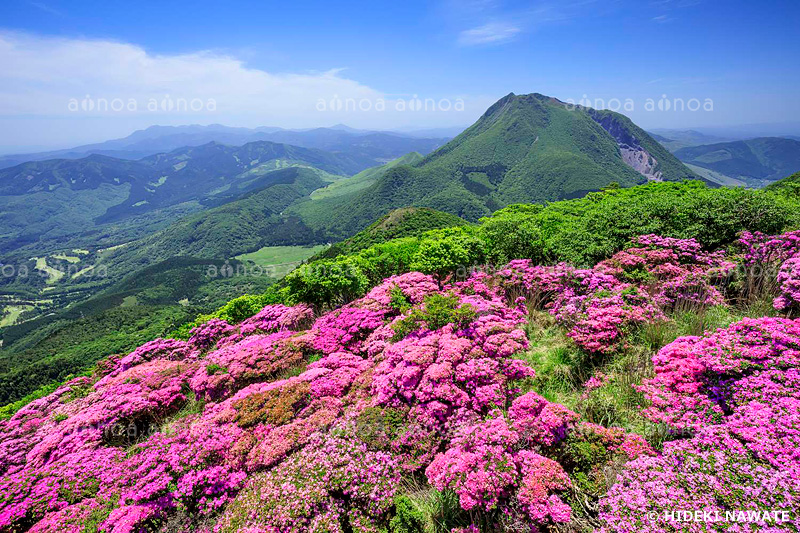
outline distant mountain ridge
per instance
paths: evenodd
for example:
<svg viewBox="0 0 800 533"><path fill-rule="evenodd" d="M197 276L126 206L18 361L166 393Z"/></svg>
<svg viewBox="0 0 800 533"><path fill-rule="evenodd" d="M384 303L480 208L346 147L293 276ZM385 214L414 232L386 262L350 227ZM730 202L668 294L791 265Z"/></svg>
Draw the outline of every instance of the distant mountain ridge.
<svg viewBox="0 0 800 533"><path fill-rule="evenodd" d="M781 137L763 137L751 139L680 148L674 154L686 163L705 168L742 181L750 186L760 187L783 178L800 170L800 141Z"/></svg>
<svg viewBox="0 0 800 533"><path fill-rule="evenodd" d="M79 159L94 154L126 159L138 159L159 153L172 151L179 148L203 145L212 142L237 146L258 141L266 141L347 154L365 161L361 169L394 159L406 153L414 151L425 154L444 144L449 137L420 136L413 133L359 130L342 125L326 128L316 128L300 130L288 130L274 127L242 128L217 125L202 126L198 125L180 126L152 126L144 130L139 130L124 138L67 149L35 153L0 156L0 168L6 168L26 162L53 159Z"/></svg>

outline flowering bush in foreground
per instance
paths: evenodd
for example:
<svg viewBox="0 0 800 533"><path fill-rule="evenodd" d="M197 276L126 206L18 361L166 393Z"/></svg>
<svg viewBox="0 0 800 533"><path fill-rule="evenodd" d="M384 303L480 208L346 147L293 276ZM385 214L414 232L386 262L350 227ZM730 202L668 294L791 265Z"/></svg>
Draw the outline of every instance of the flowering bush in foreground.
<svg viewBox="0 0 800 533"><path fill-rule="evenodd" d="M345 522L356 531L377 531L377 525L389 509L400 480L396 461L388 453L371 451L349 433L345 427L326 435L316 433L302 450L266 474L255 477L237 499L233 501L220 521L219 532L239 532L248 527L267 532L344 531L341 527Z"/></svg>
<svg viewBox="0 0 800 533"><path fill-rule="evenodd" d="M786 310L800 307L800 257L794 257L785 261L781 266L777 278L780 294L774 301L774 307L779 310Z"/></svg>
<svg viewBox="0 0 800 533"><path fill-rule="evenodd" d="M568 522L570 518L570 507L562 502L555 492L570 489L569 476L558 463L530 450L514 451L520 436L509 427L502 416L498 415L485 422L462 428L445 453L438 455L425 471L429 480L438 490L452 489L458 494L461 506L465 510L479 509L512 514L515 509L523 509L524 518L538 524L545 524L549 522Z"/></svg>
<svg viewBox="0 0 800 533"><path fill-rule="evenodd" d="M695 432L693 438L665 443L663 456L642 458L630 463L604 501L600 517L607 525L607 531L641 530L672 531L674 527L664 513L676 509L676 501L683 508L716 511L723 515L728 511L795 509L800 499L800 326L800 320L763 318L747 319L702 338L692 337L681 338L662 349L654 359L656 376L641 387L653 405L646 413L652 420ZM800 519L793 514L791 524L778 525L768 520L758 520L751 526L741 526L740 531L775 527L779 530L797 530ZM687 526L691 532L704 530L702 522ZM712 526L719 530L730 530L726 522Z"/></svg>
<svg viewBox="0 0 800 533"><path fill-rule="evenodd" d="M774 308L780 311L790 311L800 309L800 231L793 231L778 235L769 236L758 232L742 232L737 243L743 250L744 264L753 270L752 276L758 275L770 277L769 273L777 269L777 295L773 302Z"/></svg>
<svg viewBox="0 0 800 533"><path fill-rule="evenodd" d="M554 528L585 512L585 499L599 500L627 462L604 501L601 516L610 531L659 530L665 524L647 521L646 512L667 509L677 498L726 510L761 500L765 506L790 507L796 504L800 440L798 427L800 322L781 319L746 320L702 338L684 337L665 347L654 359L656 375L641 386L652 405L645 413L652 421L695 433L692 438L667 443L658 456L640 436L582 421L578 413L519 387L535 372L516 355L528 347L525 304L533 298L548 308L580 346L600 354L618 350L635 327L665 318L661 311L685 299L699 306L718 301L714 278L728 266L721 254L703 252L694 242L645 236L631 248L592 269L535 266L516 260L496 276L478 273L459 283L441 283L419 272L392 277L357 300L314 319L309 307L272 304L236 326L214 319L194 329L188 341L157 339L128 354L101 361L92 377L76 378L0 423L0 530L137 532L167 529L272 533L311 531L397 533L404 506L401 478L426 479L432 487L458 499L462 531L476 533L498 523L518 531ZM598 373L586 385L587 392L607 381Z"/></svg>

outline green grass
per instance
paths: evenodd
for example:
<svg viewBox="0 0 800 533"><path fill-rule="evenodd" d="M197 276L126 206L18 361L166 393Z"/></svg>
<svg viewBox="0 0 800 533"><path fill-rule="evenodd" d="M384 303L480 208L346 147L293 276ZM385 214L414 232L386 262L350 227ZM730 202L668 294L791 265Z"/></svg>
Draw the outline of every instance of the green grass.
<svg viewBox="0 0 800 533"><path fill-rule="evenodd" d="M664 346L681 336L698 335L727 326L747 315L747 307L742 309L726 306L717 306L706 309L698 308L684 308L669 313L670 321L644 326L627 339L627 346L616 353L608 355L589 354L578 348L566 334L567 330L558 325L546 311L532 311L527 327L530 345L528 350L517 356L530 364L536 372L536 376L523 382L522 391L533 390L550 401L562 404L580 414L583 420L608 427L617 426L646 437L653 447L659 448L667 437L665 429L644 418L641 413L647 402L634 386L653 376L652 357ZM585 391L583 384L598 370L611 378L605 385L590 392Z"/></svg>
<svg viewBox="0 0 800 533"><path fill-rule="evenodd" d="M236 256L236 259L245 262L249 261L261 266L292 265L297 264L327 249L327 245L319 245L315 246L268 246L253 252Z"/></svg>
<svg viewBox="0 0 800 533"><path fill-rule="evenodd" d="M0 320L0 327L4 327L12 325L16 323L22 313L26 311L34 308L33 306L21 305L11 305L4 307L4 314Z"/></svg>
<svg viewBox="0 0 800 533"><path fill-rule="evenodd" d="M687 163L685 163L686 166L701 176L713 182L726 186L746 186L747 184L743 181L710 169Z"/></svg>
<svg viewBox="0 0 800 533"><path fill-rule="evenodd" d="M48 275L47 284L54 284L64 277L64 272L49 266L47 263L47 257L40 257L35 259L36 264L35 268L44 274Z"/></svg>
<svg viewBox="0 0 800 533"><path fill-rule="evenodd" d="M408 165L416 163L423 159L423 156L416 152L411 152L384 165L368 168L349 178L338 180L323 188L314 191L311 195L311 200L318 200L337 197L363 190L376 182L383 174L390 169L400 165Z"/></svg>

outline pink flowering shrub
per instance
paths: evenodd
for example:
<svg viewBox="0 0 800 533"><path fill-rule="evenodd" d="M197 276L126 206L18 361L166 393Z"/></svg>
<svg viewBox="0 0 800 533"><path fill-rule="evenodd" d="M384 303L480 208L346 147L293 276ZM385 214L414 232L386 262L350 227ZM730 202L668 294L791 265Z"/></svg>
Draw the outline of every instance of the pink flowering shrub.
<svg viewBox="0 0 800 533"><path fill-rule="evenodd" d="M155 359L172 360L180 360L196 358L199 354L192 344L184 341L172 339L159 339L146 343L118 361L113 368L113 373L118 373L123 372L141 363Z"/></svg>
<svg viewBox="0 0 800 533"><path fill-rule="evenodd" d="M385 320L388 316L388 311L362 308L351 305L333 311L319 318L309 333L311 348L325 354L344 351L360 353L364 342L373 331L383 325Z"/></svg>
<svg viewBox="0 0 800 533"><path fill-rule="evenodd" d="M704 252L696 240L667 238L654 235L644 235L633 240L633 247L622 251L591 269L577 269L565 264L550 266L533 265L527 260L514 260L497 274L507 295L522 294L533 307L547 308L561 324L570 330L568 334L578 345L589 352L609 353L625 346L625 337L640 325L666 320L662 310L684 303L706 306L722 304L725 300L716 283L730 274L735 267L734 263L725 259L724 251Z"/></svg>
<svg viewBox="0 0 800 533"><path fill-rule="evenodd" d="M800 307L800 255L787 260L781 265L777 279L780 295L774 299L774 308L780 310L787 310Z"/></svg>
<svg viewBox="0 0 800 533"><path fill-rule="evenodd" d="M773 373L779 370L782 375L797 368L800 356L800 322L777 318L746 319L705 337L683 337L664 347L653 359L656 374L654 378L644 382L641 389L653 405L644 413L654 421L668 424L679 429L698 429L708 424L719 424L745 404L742 395L752 387L764 387L761 399L765 401L777 401L784 393L792 390L786 385L768 385L775 379L785 380Z"/></svg>
<svg viewBox="0 0 800 533"><path fill-rule="evenodd" d="M567 335L586 351L598 353L610 353L625 346L624 339L630 331L638 326L667 319L647 294L632 286L609 293L598 292L591 298L585 299L578 303L572 303L557 310L556 315L561 323L572 327Z"/></svg>
<svg viewBox="0 0 800 533"><path fill-rule="evenodd" d="M544 447L550 447L562 442L578 420L580 416L561 405L549 402L534 392L530 392L515 399L508 411L509 416L515 429L528 444Z"/></svg>
<svg viewBox="0 0 800 533"><path fill-rule="evenodd" d="M314 316L313 311L309 306L303 304L290 307L280 304L272 304L264 307L260 312L244 321L240 325L240 332L244 335L250 335L254 333L270 333L284 331L298 331L306 329L313 321Z"/></svg>
<svg viewBox="0 0 800 533"><path fill-rule="evenodd" d="M671 532L682 526L683 531L697 532L704 531L796 531L800 526L800 521L795 513L789 512L789 522L777 523L773 520L765 519L760 511L795 509L800 495L800 485L796 471L775 469L754 458L740 441L728 432L724 426L710 426L699 431L692 439L665 443L662 455L654 457L644 456L628 464L601 502L599 519L603 526L600 531L604 533L627 531ZM673 513L680 509L702 510L712 516L726 517L728 511L739 517L736 522L729 520L677 523ZM757 518L749 521L748 512L753 513Z"/></svg>
<svg viewBox="0 0 800 533"><path fill-rule="evenodd" d="M598 264L595 269L612 275L618 279L651 287L658 304L663 307L672 307L679 303L684 302L702 305L716 305L724 303L724 296L714 284L718 279L728 276L736 266L732 261L726 260L724 249L713 252L704 252L697 240L671 238L654 235L643 235L632 240L635 246L618 253L611 258Z"/></svg>
<svg viewBox="0 0 800 533"><path fill-rule="evenodd" d="M463 428L453 440L446 452L437 456L425 471L430 482L439 490L452 489L458 494L461 506L465 510L476 508L490 511L498 508L500 501L509 498L518 481L518 473L513 454L513 447L519 439L518 435L510 429L502 416L496 416L488 421Z"/></svg>
<svg viewBox="0 0 800 533"><path fill-rule="evenodd" d="M773 302L774 308L780 311L792 311L800 307L800 231L792 231L783 234L770 236L760 233L741 232L737 243L743 251L744 262L752 279L747 280L750 284L763 283L765 278L768 282L776 281L777 294ZM769 284L770 291L774 288Z"/></svg>
<svg viewBox="0 0 800 533"><path fill-rule="evenodd" d="M521 291L529 300L533 299L536 305L548 308L557 321L570 330L568 334L581 347L592 352L608 353L617 349L622 343L626 332L639 324L663 319L663 315L648 295L630 284L622 282L611 275L594 270L576 269L562 264L552 267L531 265L528 261L514 261L498 273L507 292Z"/></svg>
<svg viewBox="0 0 800 533"><path fill-rule="evenodd" d="M404 274L390 277L367 293L363 300L368 302L372 300L376 304L385 307L391 306L393 292L400 291L410 304L418 304L422 302L426 296L433 294L439 291L439 285L433 277L419 272L412 272Z"/></svg>
<svg viewBox="0 0 800 533"><path fill-rule="evenodd" d="M315 433L306 447L266 474L254 477L245 489L227 509L218 526L220 532L241 532L245 526L272 533L295 531L321 531L342 532L344 523L353 531L374 531L385 518L399 485L400 477L396 462L388 453L371 451L351 435L345 426L326 435Z"/></svg>
<svg viewBox="0 0 800 533"><path fill-rule="evenodd" d="M236 332L236 327L223 320L214 318L205 323L190 330L190 336L188 343L200 350L206 350L215 345L221 338L226 337Z"/></svg>
<svg viewBox="0 0 800 533"><path fill-rule="evenodd" d="M690 337L681 338L662 349L654 359L656 376L640 387L653 405L644 413L653 420L694 434L690 438L666 443L662 456L634 461L620 476L620 482L612 488L603 503L602 519L609 524L608 531L623 523L633 523L653 531L671 531L673 526L664 518L664 511L673 509L677 498L687 508L717 511L792 509L797 505L800 487L800 320L763 318L744 320L702 338ZM797 517L792 517L794 529L800 524ZM760 521L757 525L767 528L768 522Z"/></svg>
<svg viewBox="0 0 800 533"><path fill-rule="evenodd" d="M613 380L611 376L598 370L583 384L583 391L580 397L583 401L587 400L592 392L603 387Z"/></svg>
<svg viewBox="0 0 800 533"><path fill-rule="evenodd" d="M224 347L212 352L204 359L203 364L191 381L191 388L197 394L209 399L219 399L250 383L269 378L302 362L302 352L292 343L293 331L284 331L265 335L253 335L229 346Z"/></svg>
<svg viewBox="0 0 800 533"><path fill-rule="evenodd" d="M496 511L510 515L521 508L527 519L538 524L545 524L549 522L569 522L571 509L554 492L570 489L570 478L558 463L529 450L515 451L520 437L498 413L487 421L470 426L463 427L452 441L447 451L437 456L425 471L429 481L439 490L451 489L458 495L461 507L465 510L479 509L485 512Z"/></svg>
<svg viewBox="0 0 800 533"><path fill-rule="evenodd" d="M542 456L532 451L524 450L517 454L516 458L521 477L517 500L525 515L533 522L537 524L544 524L550 521L558 523L570 522L571 508L560 499L556 492L568 490L571 486L570 478L560 465L555 461Z"/></svg>
<svg viewBox="0 0 800 533"><path fill-rule="evenodd" d="M780 263L788 259L798 256L800 252L800 229L779 235L770 236L759 232L742 231L739 235L737 243L743 250L745 265L764 265L776 262Z"/></svg>

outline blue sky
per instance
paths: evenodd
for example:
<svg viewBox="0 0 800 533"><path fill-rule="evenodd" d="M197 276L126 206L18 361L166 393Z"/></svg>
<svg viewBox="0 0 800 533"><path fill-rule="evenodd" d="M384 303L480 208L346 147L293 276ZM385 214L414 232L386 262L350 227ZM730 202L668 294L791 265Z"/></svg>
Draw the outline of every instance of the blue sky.
<svg viewBox="0 0 800 533"><path fill-rule="evenodd" d="M388 129L466 125L478 117L491 102L508 93L540 92L566 100L588 99L595 107L615 107L646 128L683 128L800 121L797 87L800 81L800 5L791 1L752 2L699 0L516 2L487 1L395 2L204 2L106 2L5 0L0 27L0 144L5 150L68 145L120 136L150 124L219 123L236 126L314 127L343 122L356 127ZM183 99L184 110L146 109L148 102ZM430 108L411 111L396 104L416 97L436 103ZM673 107L694 98L703 105L699 111L676 111ZM334 103L351 100L355 108L339 110ZM125 109L107 109L115 98L124 104ZM666 96L670 110L656 104ZM83 101L97 103L95 107L81 107ZM203 103L190 110L188 102Z"/></svg>

